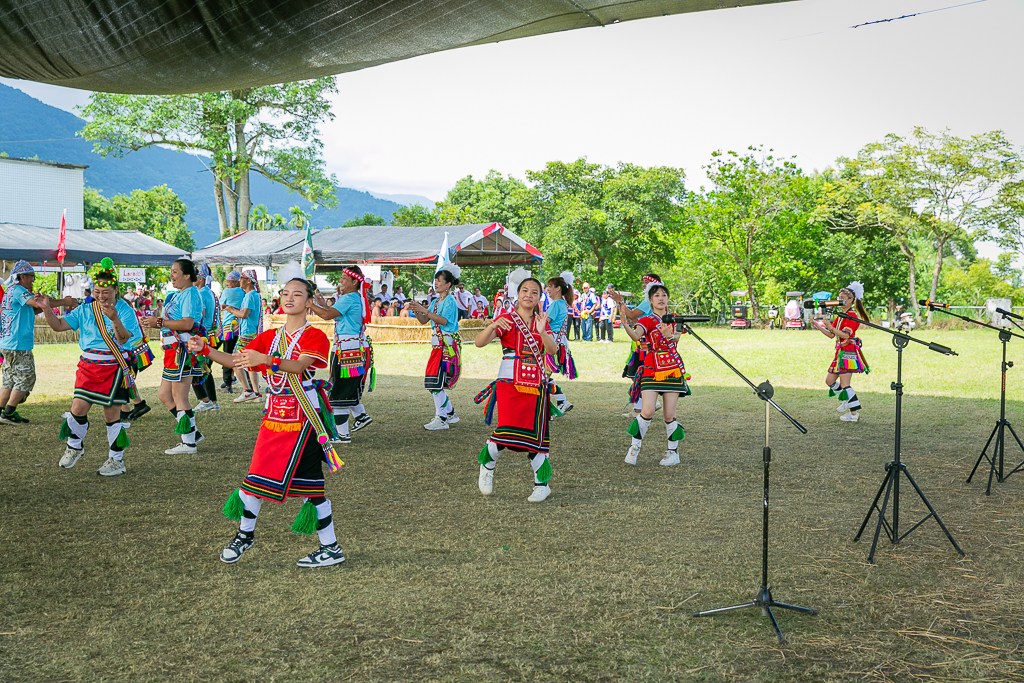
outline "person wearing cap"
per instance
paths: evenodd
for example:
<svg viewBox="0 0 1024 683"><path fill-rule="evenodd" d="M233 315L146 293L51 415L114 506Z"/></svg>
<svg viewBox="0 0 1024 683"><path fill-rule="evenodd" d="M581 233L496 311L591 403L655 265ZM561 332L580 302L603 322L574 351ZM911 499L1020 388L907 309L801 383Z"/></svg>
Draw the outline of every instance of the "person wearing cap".
<svg viewBox="0 0 1024 683"><path fill-rule="evenodd" d="M583 286L581 308L583 341L593 341L594 325L594 321L595 313L598 309L600 305L600 300L587 282L583 282Z"/></svg>
<svg viewBox="0 0 1024 683"><path fill-rule="evenodd" d="M239 335L240 327L239 321L228 309L239 307L242 303L246 293L240 286L241 274L237 271L230 271L225 278L225 287L220 298L220 303L222 314L220 338L222 343L222 348L225 353L232 354L235 350ZM222 370L222 383L219 387L229 393L234 393L233 386L236 370L226 366Z"/></svg>
<svg viewBox="0 0 1024 683"><path fill-rule="evenodd" d="M93 404L101 407L106 427L108 457L96 474L109 477L126 473L123 459L125 448L131 444L125 430L131 425L122 417L122 406L128 405L138 395L135 379L136 368L130 351L144 339L138 319L130 305L118 296L117 272L111 259L104 257L94 278L94 303L77 308L61 317L55 315L49 301L41 296L46 323L55 331L77 330L81 355L76 372L74 394L69 412L64 413L59 438L68 442L65 451L57 464L64 469L72 469L84 453L84 440L89 429L88 415Z"/></svg>
<svg viewBox="0 0 1024 683"><path fill-rule="evenodd" d="M34 346L34 324L36 312L42 310L43 304L38 296L33 294L32 289L35 279L35 271L27 261L21 260L15 264L8 282L8 287L0 301L0 354L3 358L0 376L0 424L13 425L28 423L28 419L21 417L16 409L27 397L34 387L36 380L33 350ZM67 296L65 299L52 301L53 305L74 307L78 302Z"/></svg>
<svg viewBox="0 0 1024 683"><path fill-rule="evenodd" d="M198 268L198 278L195 285L199 291L203 307L203 314L202 325L206 340L214 347L219 346L219 334L220 314L217 299L209 285L213 278L210 268L207 264L201 264ZM193 390L200 401L195 407L194 412L219 411L220 407L217 401L216 390L211 364L206 363L204 367L204 376L193 379Z"/></svg>
<svg viewBox="0 0 1024 683"><path fill-rule="evenodd" d="M224 309L240 320L240 335L237 346L243 348L253 341L260 332L262 325L263 307L260 295L258 281L255 270L246 268L241 274L240 285L245 293L243 301L238 307L228 306ZM252 371L247 372L241 368L236 368L236 376L244 388L243 393L232 402L241 403L261 400L259 381L259 373Z"/></svg>

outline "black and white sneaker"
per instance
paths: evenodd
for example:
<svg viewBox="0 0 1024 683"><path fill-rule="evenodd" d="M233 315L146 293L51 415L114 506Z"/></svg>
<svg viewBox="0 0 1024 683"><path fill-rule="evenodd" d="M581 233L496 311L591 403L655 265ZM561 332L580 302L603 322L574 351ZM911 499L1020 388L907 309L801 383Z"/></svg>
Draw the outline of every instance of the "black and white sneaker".
<svg viewBox="0 0 1024 683"><path fill-rule="evenodd" d="M357 431L362 428L368 425L373 421L371 417L366 413L362 413L355 418L352 423L351 427L352 431Z"/></svg>
<svg viewBox="0 0 1024 683"><path fill-rule="evenodd" d="M322 567L343 563L346 560L342 550L336 543L329 546L321 546L318 550L311 553L297 562L297 566L305 568Z"/></svg>
<svg viewBox="0 0 1024 683"><path fill-rule="evenodd" d="M331 443L340 444L351 444L352 440L350 434L339 434L336 438L331 440Z"/></svg>
<svg viewBox="0 0 1024 683"><path fill-rule="evenodd" d="M131 422L140 418L152 410L151 406L147 404L140 404L133 408L128 417Z"/></svg>
<svg viewBox="0 0 1024 683"><path fill-rule="evenodd" d="M253 547L254 543L254 533L246 533L239 531L232 540L221 553L220 558L222 562L230 564L237 562L245 551Z"/></svg>

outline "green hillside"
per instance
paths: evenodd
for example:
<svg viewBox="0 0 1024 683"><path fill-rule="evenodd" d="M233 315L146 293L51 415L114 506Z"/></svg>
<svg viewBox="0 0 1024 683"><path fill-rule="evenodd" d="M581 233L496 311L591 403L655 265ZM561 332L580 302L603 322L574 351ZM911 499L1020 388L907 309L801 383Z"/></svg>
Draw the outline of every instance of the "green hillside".
<svg viewBox="0 0 1024 683"><path fill-rule="evenodd" d="M164 184L173 189L189 208L186 221L194 233L197 245L206 245L219 239L216 206L213 199L213 180L201 157L164 149L152 148L132 153L120 159L109 157L105 159L93 152L91 143L75 136L84 122L74 115L43 103L14 88L0 84L0 151L12 156L88 165L85 175L86 185L101 190L106 197ZM337 188L338 206L333 209L318 208L315 212L308 201L257 174L251 174L251 192L253 203L266 205L271 212L287 216L289 207L297 205L311 215L314 227L338 226L353 217L370 212L389 218L401 205L395 202L376 198L367 192L344 188Z"/></svg>

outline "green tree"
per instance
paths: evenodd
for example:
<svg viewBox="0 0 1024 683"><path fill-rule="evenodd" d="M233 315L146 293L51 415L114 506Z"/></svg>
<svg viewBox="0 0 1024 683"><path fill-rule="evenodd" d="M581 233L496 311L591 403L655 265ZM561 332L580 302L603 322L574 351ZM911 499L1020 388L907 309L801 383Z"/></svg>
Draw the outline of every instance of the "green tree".
<svg viewBox="0 0 1024 683"><path fill-rule="evenodd" d="M165 184L148 190L134 190L129 195L119 194L111 199L118 229L138 231L181 249L186 252L191 252L195 247L193 236L185 221L186 205Z"/></svg>
<svg viewBox="0 0 1024 683"><path fill-rule="evenodd" d="M429 226L438 225L438 219L432 211L423 206L418 204L409 206L405 206L392 214L392 218L391 225L408 227L419 226Z"/></svg>
<svg viewBox="0 0 1024 683"><path fill-rule="evenodd" d="M263 231L270 229L273 222L272 216L265 205L259 204L251 208L248 224L248 229L252 230Z"/></svg>
<svg viewBox="0 0 1024 683"><path fill-rule="evenodd" d="M300 230L304 230L309 220L309 215L298 206L292 206L289 210L290 218L287 224L289 229Z"/></svg>
<svg viewBox="0 0 1024 683"><path fill-rule="evenodd" d="M110 200L103 196L100 190L86 187L83 194L84 221L85 229L108 230L118 229L114 207Z"/></svg>
<svg viewBox="0 0 1024 683"><path fill-rule="evenodd" d="M145 96L95 92L81 112L88 122L78 135L94 142L94 150L103 155L120 156L150 146L172 147L180 151L207 152L222 237L247 228L251 206L249 174L255 172L296 192L314 203L335 205L335 178L326 173L318 127L322 121L333 119L328 95L337 91L334 77L236 90L187 95Z"/></svg>
<svg viewBox="0 0 1024 683"><path fill-rule="evenodd" d="M965 268L954 265L943 270L942 281L938 294L945 303L964 306L984 306L986 298L1008 298L1018 305L1024 297L1024 290L1008 282L992 269L994 264L987 259L979 259Z"/></svg>
<svg viewBox="0 0 1024 683"><path fill-rule="evenodd" d="M385 226L387 223L384 218L371 212L365 212L363 215L354 217L343 223L341 227L374 226Z"/></svg>
<svg viewBox="0 0 1024 683"><path fill-rule="evenodd" d="M738 273L754 310L754 317L759 318L760 299L758 286L770 275L780 258L785 258L786 250L797 247L808 238L804 229L807 220L807 183L800 170L791 160L776 158L770 149L766 154L761 147L749 147L746 153L715 151L705 170L713 188L693 197L688 206L690 238L713 244L730 258Z"/></svg>

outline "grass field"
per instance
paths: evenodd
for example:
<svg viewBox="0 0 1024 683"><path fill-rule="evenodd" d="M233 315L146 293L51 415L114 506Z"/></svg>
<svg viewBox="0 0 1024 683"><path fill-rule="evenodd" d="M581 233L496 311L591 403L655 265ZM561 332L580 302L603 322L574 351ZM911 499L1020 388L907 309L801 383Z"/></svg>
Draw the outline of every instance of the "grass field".
<svg viewBox="0 0 1024 683"><path fill-rule="evenodd" d="M33 421L28 427L0 427L0 470L6 483L0 509L0 681L33 681L997 681L1024 681L1024 472L984 493L986 474L964 483L998 415L1000 345L994 335L977 331L938 331L921 334L961 353L950 358L913 344L904 354L904 461L967 555L961 559L931 519L895 547L882 537L874 566L866 563L871 537L852 543L892 456L895 352L882 333L864 333L871 374L854 382L865 408L860 424L841 423L822 383L833 347L820 333L707 330L697 332L756 382L771 378L779 403L809 430L804 436L772 412L771 583L777 600L820 609L818 617L776 612L790 644L780 648L767 620L753 609L699 620L690 611L748 601L760 584L761 474L764 404L694 339L680 344L695 394L681 401L680 420L686 430L678 468L658 467L665 438L656 420L635 469L621 462L629 443L622 411L626 385L619 375L629 349L626 343L573 345L581 379L563 384L576 409L552 424L553 495L541 505L528 504L532 476L527 462L507 455L498 464L493 497L476 491L477 455L489 433L471 397L494 377L499 349L464 347L465 372L452 398L463 422L446 432L424 432L433 407L421 380L426 346L377 346L378 389L364 401L374 420L342 454L347 466L326 481L346 564L315 572L294 566L317 542L288 531L299 503L262 506L255 547L231 567L216 558L237 527L219 509L246 471L260 416L257 406L222 403L222 411L197 417L207 440L196 457L163 455L176 440L170 415L157 409L131 427L126 476L104 479L94 473L107 454L102 428L90 430L85 456L72 471L56 467L64 446L55 437L73 385L74 346L37 347L38 387L21 413ZM1024 429L1021 368L1009 371L1008 417ZM926 513L904 481L900 527L905 531ZM152 369L140 376L146 397L154 404L158 372ZM1024 458L1016 447L1006 450L1011 467Z"/></svg>

